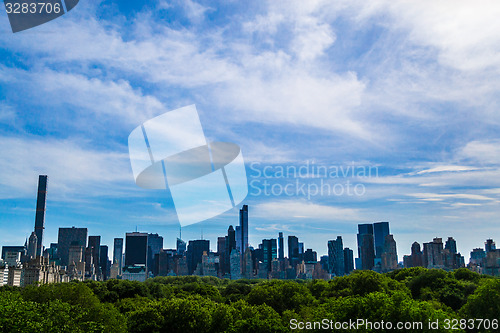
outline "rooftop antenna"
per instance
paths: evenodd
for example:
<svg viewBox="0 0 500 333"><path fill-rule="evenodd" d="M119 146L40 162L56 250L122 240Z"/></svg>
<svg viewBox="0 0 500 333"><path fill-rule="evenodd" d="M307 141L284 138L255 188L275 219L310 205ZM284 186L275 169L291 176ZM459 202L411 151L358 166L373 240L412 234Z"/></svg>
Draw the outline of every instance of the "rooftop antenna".
<svg viewBox="0 0 500 333"><path fill-rule="evenodd" d="M201 229L201 240L203 240L203 229Z"/></svg>
<svg viewBox="0 0 500 333"><path fill-rule="evenodd" d="M138 232L138 226L136 224L136 232Z"/></svg>
<svg viewBox="0 0 500 333"><path fill-rule="evenodd" d="M180 231L179 235L179 239L182 239L182 226L179 227L179 233Z"/></svg>

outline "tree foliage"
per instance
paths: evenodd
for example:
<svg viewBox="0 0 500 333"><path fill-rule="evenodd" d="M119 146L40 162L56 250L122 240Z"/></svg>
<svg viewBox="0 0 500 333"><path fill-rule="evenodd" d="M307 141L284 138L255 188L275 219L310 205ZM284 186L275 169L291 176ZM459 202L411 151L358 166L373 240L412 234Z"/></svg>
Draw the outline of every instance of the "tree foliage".
<svg viewBox="0 0 500 333"><path fill-rule="evenodd" d="M402 322L428 322L437 320L441 323L438 332L447 332L443 325L445 319L474 318L497 319L500 312L500 279L485 276L462 269L450 272L420 268L412 268L381 274L370 271L356 271L348 276L334 278L330 281L316 280L241 280L233 281L211 277L186 276L182 277L156 277L143 283L123 280L110 280L105 282L87 281L24 287L26 288L0 287L0 332L194 332L198 333L225 332L290 332L290 320L305 322L317 322L326 319L336 323L362 318L369 321Z"/></svg>

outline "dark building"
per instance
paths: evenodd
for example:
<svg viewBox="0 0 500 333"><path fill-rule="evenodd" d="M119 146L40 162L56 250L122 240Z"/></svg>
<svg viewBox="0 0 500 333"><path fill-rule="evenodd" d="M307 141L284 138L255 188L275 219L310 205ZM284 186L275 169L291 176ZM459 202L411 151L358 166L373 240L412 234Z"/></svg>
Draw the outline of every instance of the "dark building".
<svg viewBox="0 0 500 333"><path fill-rule="evenodd" d="M343 247L343 242L341 236L337 236L337 239L328 241L328 248L329 268L329 272L337 276L341 276L345 275L345 267Z"/></svg>
<svg viewBox="0 0 500 333"><path fill-rule="evenodd" d="M92 263L94 266L95 274L99 280L102 278L102 274L100 257L101 243L101 236L89 236L88 239L88 248L90 249L90 253L92 257ZM85 265L90 265L90 260L87 264ZM87 257L86 260L88 259Z"/></svg>
<svg viewBox="0 0 500 333"><path fill-rule="evenodd" d="M375 255L374 242L374 232L372 224L359 224L357 237L358 249L359 267L356 269L371 270L374 268Z"/></svg>
<svg viewBox="0 0 500 333"><path fill-rule="evenodd" d="M297 264L299 256L299 245L298 238L295 236L288 236L288 255L289 259L293 266Z"/></svg>
<svg viewBox="0 0 500 333"><path fill-rule="evenodd" d="M2 248L1 259L5 260L7 251L8 252L17 252L21 253L21 257L24 257L26 254L26 247L24 246L2 246Z"/></svg>
<svg viewBox="0 0 500 333"><path fill-rule="evenodd" d="M284 260L284 240L283 233L281 232L279 232L278 243L279 253L279 257L278 255L279 260Z"/></svg>
<svg viewBox="0 0 500 333"><path fill-rule="evenodd" d="M225 273L228 273L226 265L226 242L227 236L223 236L225 237L218 237L217 240L217 253L219 257L219 275L223 277Z"/></svg>
<svg viewBox="0 0 500 333"><path fill-rule="evenodd" d="M275 239L264 239L262 243L263 257L263 263L264 263L266 267L268 272L272 271L271 270L271 266L273 259L277 259L277 240Z"/></svg>
<svg viewBox="0 0 500 333"><path fill-rule="evenodd" d="M230 273L230 255L233 249L236 249L236 233L232 225L230 225L228 229L228 234L225 238L225 243L224 264L224 268L223 269L224 273Z"/></svg>
<svg viewBox="0 0 500 333"><path fill-rule="evenodd" d="M177 238L176 243L176 248L177 254L182 255L185 253L186 249L186 242L181 239L182 238Z"/></svg>
<svg viewBox="0 0 500 333"><path fill-rule="evenodd" d="M149 235L148 233L148 264L147 264L149 272L153 272L155 255L160 253L160 252L163 248L163 237L158 235L159 234L154 234L150 233Z"/></svg>
<svg viewBox="0 0 500 333"><path fill-rule="evenodd" d="M188 275L192 275L198 264L202 262L203 252L209 253L209 240L193 240L189 241L187 249L187 255Z"/></svg>
<svg viewBox="0 0 500 333"><path fill-rule="evenodd" d="M384 248L385 237L390 234L389 229L389 222L378 222L373 224L373 229L375 248L375 257L377 258L381 258Z"/></svg>
<svg viewBox="0 0 500 333"><path fill-rule="evenodd" d="M307 249L304 253L304 262L307 263L316 263L317 261L317 253L311 249Z"/></svg>
<svg viewBox="0 0 500 333"><path fill-rule="evenodd" d="M102 274L102 278L103 280L107 280L109 278L110 270L109 264L108 247L107 245L101 245L100 248L100 266Z"/></svg>
<svg viewBox="0 0 500 333"><path fill-rule="evenodd" d="M87 228L77 228L74 227L70 228L59 228L58 236L57 251L57 255L60 260L60 266L69 266L68 258L69 260L69 248L73 245L77 245L82 247L82 249L85 249L87 245L87 235L88 231Z"/></svg>
<svg viewBox="0 0 500 333"><path fill-rule="evenodd" d="M47 183L48 179L47 175L39 175L38 187L37 200L36 206L35 225L35 233L37 237L37 247L36 256L42 256L43 240L44 224L46 205L47 187Z"/></svg>
<svg viewBox="0 0 500 333"><path fill-rule="evenodd" d="M496 250L496 246L494 241L492 240L494 239L487 239L485 243L485 249L486 253L492 252Z"/></svg>
<svg viewBox="0 0 500 333"><path fill-rule="evenodd" d="M348 248L344 248L343 252L344 254L344 264L345 272L346 274L350 274L354 269L354 251Z"/></svg>
<svg viewBox="0 0 500 333"><path fill-rule="evenodd" d="M113 264L117 264L118 266L118 275L121 275L123 264L122 259L123 261L123 238L115 238L114 240L113 253Z"/></svg>
<svg viewBox="0 0 500 333"><path fill-rule="evenodd" d="M457 246L456 242L453 237L448 237L448 238L445 244L445 249L449 250L451 252L449 253L456 254L457 252Z"/></svg>
<svg viewBox="0 0 500 333"><path fill-rule="evenodd" d="M244 254L249 245L248 242L248 205L243 205L242 210L241 208L239 217L240 223L241 243L240 254Z"/></svg>
<svg viewBox="0 0 500 333"><path fill-rule="evenodd" d="M125 252L125 266L142 265L147 266L148 250L148 233L133 232L131 233L126 233Z"/></svg>

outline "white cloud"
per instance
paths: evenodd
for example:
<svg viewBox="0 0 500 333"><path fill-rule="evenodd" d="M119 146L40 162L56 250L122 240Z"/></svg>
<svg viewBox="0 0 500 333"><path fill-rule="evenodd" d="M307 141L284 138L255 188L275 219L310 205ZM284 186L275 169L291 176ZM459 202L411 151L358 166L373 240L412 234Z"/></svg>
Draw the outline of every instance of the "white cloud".
<svg viewBox="0 0 500 333"><path fill-rule="evenodd" d="M130 195L130 190L133 185L133 177L128 159L128 154L92 150L83 148L76 140L58 140L32 137L23 139L10 137L1 137L0 144L0 169L2 173L0 180L0 198L12 198L30 196L35 190L38 174L48 174L55 198L72 200L85 199L97 195L115 195L119 196ZM125 192L127 186L129 190Z"/></svg>
<svg viewBox="0 0 500 333"><path fill-rule="evenodd" d="M303 200L284 200L282 201L265 202L255 206L254 211L256 216L271 219L287 219L300 220L302 219L316 221L343 221L362 220L360 214L360 210L356 209L344 208L326 205L317 204Z"/></svg>

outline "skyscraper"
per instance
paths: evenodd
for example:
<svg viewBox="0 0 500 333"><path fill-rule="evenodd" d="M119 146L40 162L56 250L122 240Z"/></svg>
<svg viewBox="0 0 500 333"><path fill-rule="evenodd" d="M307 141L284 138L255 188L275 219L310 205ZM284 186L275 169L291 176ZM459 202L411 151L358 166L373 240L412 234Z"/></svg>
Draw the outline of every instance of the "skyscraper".
<svg viewBox="0 0 500 333"><path fill-rule="evenodd" d="M494 239L487 239L485 243L485 249L487 253L491 252L496 250L496 246L494 241L492 240Z"/></svg>
<svg viewBox="0 0 500 333"><path fill-rule="evenodd" d="M242 210L241 208L239 217L240 221L241 243L240 253L243 255L248 247L248 205L243 205Z"/></svg>
<svg viewBox="0 0 500 333"><path fill-rule="evenodd" d="M295 236L288 236L288 254L289 260L296 259L298 260L299 252L299 245L298 238Z"/></svg>
<svg viewBox="0 0 500 333"><path fill-rule="evenodd" d="M59 228L58 237L57 254L60 260L61 266L69 266L69 252L70 246L75 245L81 246L83 251L87 245L87 235L88 231L87 228L77 228L73 227L71 228Z"/></svg>
<svg viewBox="0 0 500 333"><path fill-rule="evenodd" d="M343 247L343 242L341 236L337 236L337 239L328 241L328 248L329 268L329 272L337 276L341 276L345 275L345 267Z"/></svg>
<svg viewBox="0 0 500 333"><path fill-rule="evenodd" d="M143 265L146 266L147 264L148 240L148 233L133 232L131 233L126 233L125 252L125 266Z"/></svg>
<svg viewBox="0 0 500 333"><path fill-rule="evenodd" d="M117 264L118 266L118 270L117 275L121 275L122 268L123 248L123 238L115 238L114 240L113 253L113 264Z"/></svg>
<svg viewBox="0 0 500 333"><path fill-rule="evenodd" d="M38 188L36 208L35 223L35 233L37 237L37 247L36 256L42 256L43 240L44 222L45 216L46 204L47 186L47 182L48 178L47 175L39 175Z"/></svg>
<svg viewBox="0 0 500 333"><path fill-rule="evenodd" d="M188 275L192 275L198 264L202 262L202 257L204 252L209 253L209 240L191 240L188 244L187 251L187 255Z"/></svg>
<svg viewBox="0 0 500 333"><path fill-rule="evenodd" d="M177 238L176 242L176 246L177 254L183 255L186 250L186 242L181 239L182 238Z"/></svg>
<svg viewBox="0 0 500 333"><path fill-rule="evenodd" d="M350 274L354 269L354 255L353 250L352 250L348 248L344 248L343 252L344 254L344 262L345 272L346 274Z"/></svg>
<svg viewBox="0 0 500 333"><path fill-rule="evenodd" d="M160 252L163 248L163 237L158 235L159 234L154 234L150 233L149 235L148 233L148 264L147 264L149 272L153 272L154 264L154 259L155 255L159 254Z"/></svg>
<svg viewBox="0 0 500 333"><path fill-rule="evenodd" d="M385 237L390 234L389 229L389 222L377 222L373 224L373 225L375 249L375 257L377 258L381 258L381 256L384 250L384 247Z"/></svg>
<svg viewBox="0 0 500 333"><path fill-rule="evenodd" d="M91 273L92 269L89 265L93 265L94 273L99 281L102 277L102 271L100 257L100 253L101 249L100 246L101 236L88 236L88 248L90 252L91 260L89 256L86 256L86 270Z"/></svg>
<svg viewBox="0 0 500 333"><path fill-rule="evenodd" d="M231 255L233 249L236 249L236 233L232 225L230 225L228 229L228 235L226 236L225 245L224 265L225 267L223 271L225 272L223 273L229 273L230 271L230 253Z"/></svg>
<svg viewBox="0 0 500 333"><path fill-rule="evenodd" d="M28 243L27 251L27 255L29 259L33 259L36 258L37 249L37 245L38 241L35 232L32 232L32 233L29 238Z"/></svg>
<svg viewBox="0 0 500 333"><path fill-rule="evenodd" d="M106 281L109 277L109 270L110 268L108 264L109 264L108 247L107 245L100 245L100 253L99 251L100 257L100 266L102 274L102 279Z"/></svg>
<svg viewBox="0 0 500 333"><path fill-rule="evenodd" d="M276 239L265 239L262 241L263 257L263 261L267 268L268 272L272 271L271 270L271 264L273 260L273 259L277 258L277 244Z"/></svg>
<svg viewBox="0 0 500 333"><path fill-rule="evenodd" d="M358 243L358 252L359 264L361 266L356 268L358 269L369 270L373 269L375 256L374 243L373 224L359 224L358 227L357 241Z"/></svg>
<svg viewBox="0 0 500 333"><path fill-rule="evenodd" d="M284 242L283 233L281 232L279 232L278 243L279 250L279 254L278 258L281 260L285 259L284 258Z"/></svg>
<svg viewBox="0 0 500 333"><path fill-rule="evenodd" d="M397 257L397 250L396 243L392 234L390 234L385 236L383 251L381 255L381 266L382 272L389 272L397 269L398 264Z"/></svg>

